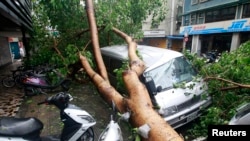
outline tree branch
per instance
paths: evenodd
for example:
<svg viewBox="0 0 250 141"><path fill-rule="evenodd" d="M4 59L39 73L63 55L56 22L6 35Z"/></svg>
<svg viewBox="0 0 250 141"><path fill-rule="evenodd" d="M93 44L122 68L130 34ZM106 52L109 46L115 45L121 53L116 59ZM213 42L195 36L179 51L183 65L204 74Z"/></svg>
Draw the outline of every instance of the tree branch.
<svg viewBox="0 0 250 141"><path fill-rule="evenodd" d="M98 71L105 81L106 79L107 81L107 83L109 83L108 78L107 71L104 63L103 60L100 49L99 43L98 32L95 18L94 11L94 6L91 0L86 0L86 10L89 24L91 33L91 38L93 46L94 53L98 69Z"/></svg>
<svg viewBox="0 0 250 141"><path fill-rule="evenodd" d="M126 112L127 110L127 109L123 104L124 101L122 100L124 99L121 94L120 94L112 87L108 81L103 79L100 75L93 70L88 61L86 57L84 56L79 52L79 57L82 65L86 72L91 78L92 81L102 95L101 95L105 100L107 103L111 105L112 103L112 101L114 101L116 105L118 110L122 113Z"/></svg>
<svg viewBox="0 0 250 141"><path fill-rule="evenodd" d="M232 84L237 86L235 86L224 88L222 88L222 90L226 90L240 88L250 88L250 85L247 85L238 83L225 79L217 77L207 77L203 80L211 80L212 79L221 81L226 82Z"/></svg>
<svg viewBox="0 0 250 141"><path fill-rule="evenodd" d="M60 51L57 47L58 46L58 42L55 38L53 39L54 43L53 48L56 50L57 54L61 57L64 62L65 60L65 59L62 55Z"/></svg>
<svg viewBox="0 0 250 141"><path fill-rule="evenodd" d="M139 76L142 74L146 67L144 62L140 59L136 53L137 43L133 41L133 39L125 33L116 28L113 28L113 30L115 33L126 41L128 45L128 56L130 60L130 66L131 70L135 71L138 77Z"/></svg>
<svg viewBox="0 0 250 141"><path fill-rule="evenodd" d="M182 139L168 123L153 109L153 106L148 92L144 84L140 81L138 76L140 76L143 72L145 70L145 66L144 61L141 60L136 53L137 43L133 41L131 37L126 34L115 28L113 28L113 31L121 37L126 40L126 41L128 45L128 54L130 61L130 70L125 70L123 73L123 79L126 89L128 92L130 97L127 101L127 105L129 109L132 113L130 118L131 120L132 125L136 127L139 127L146 124L151 128L149 133L148 138L140 138L144 141L155 141L153 140L162 141L182 141Z"/></svg>

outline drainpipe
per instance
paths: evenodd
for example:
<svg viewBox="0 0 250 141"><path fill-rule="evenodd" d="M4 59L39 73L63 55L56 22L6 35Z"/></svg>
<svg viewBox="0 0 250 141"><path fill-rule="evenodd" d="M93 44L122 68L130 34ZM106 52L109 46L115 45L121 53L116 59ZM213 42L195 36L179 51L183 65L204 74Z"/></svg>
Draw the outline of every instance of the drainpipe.
<svg viewBox="0 0 250 141"><path fill-rule="evenodd" d="M174 31L173 32L174 28L174 17L175 11L174 13L175 9L175 0L170 1L172 2L171 11L171 24L170 29L171 27L170 31L170 35L173 35Z"/></svg>
<svg viewBox="0 0 250 141"><path fill-rule="evenodd" d="M174 15L175 11L174 13L175 7L175 0L171 0L171 11L170 26L170 35L173 35L174 25ZM172 40L174 39L168 39L167 49L168 48L170 48L171 50L172 46Z"/></svg>

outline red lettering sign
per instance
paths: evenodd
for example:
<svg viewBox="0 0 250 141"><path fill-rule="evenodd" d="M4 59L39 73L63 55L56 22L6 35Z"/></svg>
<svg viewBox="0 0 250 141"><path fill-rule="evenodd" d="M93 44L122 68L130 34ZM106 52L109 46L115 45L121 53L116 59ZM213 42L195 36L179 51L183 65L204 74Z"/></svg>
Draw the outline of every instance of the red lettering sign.
<svg viewBox="0 0 250 141"><path fill-rule="evenodd" d="M204 25L200 25L202 26L195 26L194 25L193 30L202 30L206 28L206 26Z"/></svg>

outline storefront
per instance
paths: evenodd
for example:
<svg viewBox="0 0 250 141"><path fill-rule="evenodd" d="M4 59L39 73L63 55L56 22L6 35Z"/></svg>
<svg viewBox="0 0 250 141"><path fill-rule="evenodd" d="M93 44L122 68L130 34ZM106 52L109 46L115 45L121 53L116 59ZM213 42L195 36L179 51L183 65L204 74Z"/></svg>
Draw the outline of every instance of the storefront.
<svg viewBox="0 0 250 141"><path fill-rule="evenodd" d="M144 37L140 43L139 41L139 44L144 45L148 45L156 47L165 48L166 48L166 38L165 31L161 30L147 30L149 31L144 31Z"/></svg>
<svg viewBox="0 0 250 141"><path fill-rule="evenodd" d="M226 51L230 52L230 48L232 37L232 33L220 33L222 34L205 35L200 35L201 45L201 53L204 53L212 51L216 51L220 53Z"/></svg>
<svg viewBox="0 0 250 141"><path fill-rule="evenodd" d="M170 49L177 51L180 51L181 52L183 48L183 43L184 37L181 35L182 36L178 35L170 35L166 37L168 38L167 39L168 45L167 43L167 48Z"/></svg>
<svg viewBox="0 0 250 141"><path fill-rule="evenodd" d="M213 50L217 50L219 52L227 51L231 51L237 49L241 43L246 42L244 41L250 40L250 18L245 19L231 20L226 21L203 24L189 26L181 27L180 33L181 35L188 34L189 36L189 41L191 38L191 51L196 53L199 55Z"/></svg>

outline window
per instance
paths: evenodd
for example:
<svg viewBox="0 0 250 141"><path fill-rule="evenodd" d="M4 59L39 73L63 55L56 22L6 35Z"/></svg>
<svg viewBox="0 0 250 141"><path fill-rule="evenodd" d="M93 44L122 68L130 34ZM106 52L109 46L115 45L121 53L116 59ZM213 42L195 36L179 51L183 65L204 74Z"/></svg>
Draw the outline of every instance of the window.
<svg viewBox="0 0 250 141"><path fill-rule="evenodd" d="M198 24L203 24L204 23L205 15L204 13L198 13L197 25Z"/></svg>
<svg viewBox="0 0 250 141"><path fill-rule="evenodd" d="M122 65L122 61L115 59L112 58L105 55L102 55L105 66L106 66L107 72L115 76L116 74L114 72L115 69L119 69Z"/></svg>
<svg viewBox="0 0 250 141"><path fill-rule="evenodd" d="M213 21L219 21L221 17L220 16L220 11L218 10L214 10L212 14Z"/></svg>
<svg viewBox="0 0 250 141"><path fill-rule="evenodd" d="M196 24L196 14L191 14L191 25L192 25Z"/></svg>
<svg viewBox="0 0 250 141"><path fill-rule="evenodd" d="M235 18L236 8L237 7L229 7L231 8L227 8L220 10L225 12L222 12L221 16L222 20L230 20Z"/></svg>
<svg viewBox="0 0 250 141"><path fill-rule="evenodd" d="M110 73L114 76L116 76L116 73L113 71L116 69L118 69L122 67L122 61L120 60L110 58Z"/></svg>
<svg viewBox="0 0 250 141"><path fill-rule="evenodd" d="M105 65L108 72L110 72L110 61L109 57L108 57L104 55L101 56L103 56L103 60Z"/></svg>
<svg viewBox="0 0 250 141"><path fill-rule="evenodd" d="M230 20L235 18L236 9L235 5L234 7L229 7L221 9L216 9L209 11L208 10L205 14L205 23L220 21L226 20Z"/></svg>
<svg viewBox="0 0 250 141"><path fill-rule="evenodd" d="M182 57L175 58L156 68L144 73L145 76L150 76L152 77L154 81L156 86L161 86L162 89L165 89L172 88L174 84L184 82L189 82L193 80L193 79L197 74L196 70L194 69L190 63L185 57L181 56Z"/></svg>
<svg viewBox="0 0 250 141"><path fill-rule="evenodd" d="M184 22L184 26L188 26L189 24L189 15L187 15L186 17L185 15Z"/></svg>
<svg viewBox="0 0 250 141"><path fill-rule="evenodd" d="M212 11L208 11L207 13L206 11L205 19L205 23L212 22L213 20L213 15Z"/></svg>
<svg viewBox="0 0 250 141"><path fill-rule="evenodd" d="M246 4L245 4L243 8L242 18L245 18L250 17L250 3Z"/></svg>
<svg viewBox="0 0 250 141"><path fill-rule="evenodd" d="M177 5L177 9L176 20L176 30L179 30L182 23L182 11L183 7L179 5Z"/></svg>
<svg viewBox="0 0 250 141"><path fill-rule="evenodd" d="M182 15L183 11L182 13L183 7L178 5L177 8L176 21L181 22L182 18Z"/></svg>
<svg viewBox="0 0 250 141"><path fill-rule="evenodd" d="M198 0L191 0L191 5L197 4L198 2Z"/></svg>

